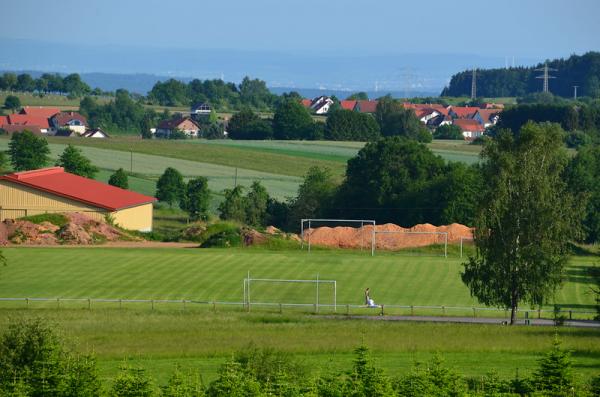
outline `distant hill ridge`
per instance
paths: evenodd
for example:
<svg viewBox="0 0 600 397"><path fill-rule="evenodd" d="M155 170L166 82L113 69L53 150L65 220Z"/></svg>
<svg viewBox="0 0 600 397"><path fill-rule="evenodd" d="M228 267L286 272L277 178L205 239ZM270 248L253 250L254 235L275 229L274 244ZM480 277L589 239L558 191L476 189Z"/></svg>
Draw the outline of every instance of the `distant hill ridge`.
<svg viewBox="0 0 600 397"><path fill-rule="evenodd" d="M573 55L566 59L562 58L546 61L549 67L558 70L550 72L550 75L556 77L549 80L549 90L552 94L564 97L572 97L574 92L573 86L578 86L578 96L600 97L600 52L588 52L582 55ZM536 77L544 73L536 70L544 67L543 62L534 66L526 67L487 69L476 70L477 97L520 97L529 94L542 91L543 80ZM441 96L470 96L471 92L472 70L466 70L452 76L449 86L442 91Z"/></svg>

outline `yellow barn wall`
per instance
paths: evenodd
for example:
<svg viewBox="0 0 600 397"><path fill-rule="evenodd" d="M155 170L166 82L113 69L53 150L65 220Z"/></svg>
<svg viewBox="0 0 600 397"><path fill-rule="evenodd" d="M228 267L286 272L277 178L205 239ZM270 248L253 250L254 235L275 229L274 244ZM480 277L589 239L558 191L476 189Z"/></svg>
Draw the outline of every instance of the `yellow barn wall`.
<svg viewBox="0 0 600 397"><path fill-rule="evenodd" d="M117 211L111 213L107 210L86 205L82 203L8 181L0 180L0 221L45 213L57 213L80 212L96 220L101 221L105 219L106 214L110 213L116 224L126 229L133 230L152 231L153 205L150 203Z"/></svg>
<svg viewBox="0 0 600 397"><path fill-rule="evenodd" d="M99 220L103 220L107 211L103 209L86 205L82 203L28 187L5 180L0 180L0 221L7 219L15 219L20 217L48 213L75 212L81 212L94 219Z"/></svg>
<svg viewBox="0 0 600 397"><path fill-rule="evenodd" d="M131 230L137 230L146 232L148 231L152 231L153 207L152 203L141 205L116 211L111 214L116 224L123 228Z"/></svg>

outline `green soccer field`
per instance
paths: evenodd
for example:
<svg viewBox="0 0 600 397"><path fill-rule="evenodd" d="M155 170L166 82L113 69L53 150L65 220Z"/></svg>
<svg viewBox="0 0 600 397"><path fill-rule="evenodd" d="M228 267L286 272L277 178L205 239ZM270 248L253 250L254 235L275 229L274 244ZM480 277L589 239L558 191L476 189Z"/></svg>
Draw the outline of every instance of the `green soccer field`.
<svg viewBox="0 0 600 397"><path fill-rule="evenodd" d="M147 299L186 299L202 301L239 302L243 301L243 280L249 271L252 278L305 279L336 280L337 304L361 305L364 301L363 290L369 287L376 302L385 305L468 307L481 307L460 280L461 260L453 249L448 258L432 256L411 256L389 253L378 253L372 258L366 251L314 250L309 254L305 251L295 250L271 251L257 248L243 249L190 249L140 248L135 249L107 248L56 247L52 248L8 248L3 251L10 265L3 269L0 279L0 290L3 297ZM589 293L590 279L586 277L586 268L593 265L595 257L574 257L569 265L565 285L548 301L547 310L555 304L568 308L593 310L593 296ZM277 284L255 283L252 287L252 301L278 303L316 303L315 284ZM319 304L333 304L332 285L321 285Z"/></svg>

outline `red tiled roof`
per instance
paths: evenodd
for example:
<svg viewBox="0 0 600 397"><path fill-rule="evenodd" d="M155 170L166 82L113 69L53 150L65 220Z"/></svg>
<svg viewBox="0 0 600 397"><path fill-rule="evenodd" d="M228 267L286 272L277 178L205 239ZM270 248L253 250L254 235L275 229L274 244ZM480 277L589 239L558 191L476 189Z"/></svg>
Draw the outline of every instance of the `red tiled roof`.
<svg viewBox="0 0 600 397"><path fill-rule="evenodd" d="M112 186L92 179L90 179L66 172L61 166L14 173L0 176L0 180L5 180L74 200L91 206L105 209L111 211L127 208L149 203L156 201L154 197L147 196L131 191Z"/></svg>
<svg viewBox="0 0 600 397"><path fill-rule="evenodd" d="M42 134L40 126L36 125L21 125L17 124L13 125L9 124L4 125L0 127L9 134L22 132L25 131L29 131L37 135L41 135Z"/></svg>
<svg viewBox="0 0 600 397"><path fill-rule="evenodd" d="M9 123L8 120L8 116L0 116L0 127L4 125Z"/></svg>
<svg viewBox="0 0 600 397"><path fill-rule="evenodd" d="M51 117L60 112L60 108L44 107L38 107L24 106L19 113L24 115L28 115L38 117L42 117L47 119Z"/></svg>
<svg viewBox="0 0 600 397"><path fill-rule="evenodd" d="M458 118L468 118L473 116L479 109L478 107L460 107L456 106L458 107L453 107L452 106L451 111L456 114Z"/></svg>
<svg viewBox="0 0 600 397"><path fill-rule="evenodd" d="M11 114L7 116L8 118L8 124L14 125L37 126L44 129L48 129L49 127L48 119L43 117L34 116L19 114Z"/></svg>
<svg viewBox="0 0 600 397"><path fill-rule="evenodd" d="M485 128L475 120L471 119L457 119L453 121L453 124L459 127L463 132L467 131L476 132L481 132L485 131Z"/></svg>
<svg viewBox="0 0 600 397"><path fill-rule="evenodd" d="M311 108L310 107L312 103L312 100L310 99L302 99L301 102L302 105L307 108Z"/></svg>
<svg viewBox="0 0 600 397"><path fill-rule="evenodd" d="M61 112L51 117L54 121L54 123L60 127L67 125L68 122L72 120L79 120L82 124L87 125L87 119L79 113L75 112Z"/></svg>
<svg viewBox="0 0 600 397"><path fill-rule="evenodd" d="M360 112L365 113L375 113L378 102L377 100L358 100L357 103L358 108Z"/></svg>
<svg viewBox="0 0 600 397"><path fill-rule="evenodd" d="M343 109L348 110L354 110L355 107L357 102L356 100L342 100L341 102L340 100L340 105Z"/></svg>

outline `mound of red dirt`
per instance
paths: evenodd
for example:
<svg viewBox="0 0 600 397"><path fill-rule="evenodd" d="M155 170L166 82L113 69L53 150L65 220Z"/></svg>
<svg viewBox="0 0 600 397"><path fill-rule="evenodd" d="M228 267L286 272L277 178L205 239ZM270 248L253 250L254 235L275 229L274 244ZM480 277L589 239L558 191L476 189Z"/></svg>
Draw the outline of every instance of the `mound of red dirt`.
<svg viewBox="0 0 600 397"><path fill-rule="evenodd" d="M104 222L95 220L84 214L78 213L63 214L67 217L68 221L64 226L60 227L48 222L42 222L38 224L25 220L6 220L0 224L0 244L4 244L51 245L64 244L85 245L124 240L132 240L131 236L127 235L118 229Z"/></svg>
<svg viewBox="0 0 600 397"><path fill-rule="evenodd" d="M444 244L447 235L442 233L447 233L448 243L459 243L461 238L472 238L472 228L459 224L436 226L429 224L419 224L409 228L405 228L390 223L375 226L375 244L377 249L396 250L405 248L420 247L436 244ZM304 230L304 239L315 245L340 248L370 248L373 237L373 226L369 225L361 228L349 227L321 227Z"/></svg>

